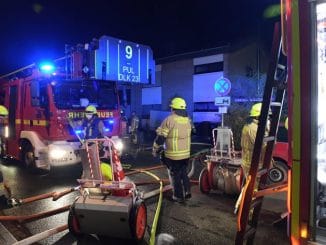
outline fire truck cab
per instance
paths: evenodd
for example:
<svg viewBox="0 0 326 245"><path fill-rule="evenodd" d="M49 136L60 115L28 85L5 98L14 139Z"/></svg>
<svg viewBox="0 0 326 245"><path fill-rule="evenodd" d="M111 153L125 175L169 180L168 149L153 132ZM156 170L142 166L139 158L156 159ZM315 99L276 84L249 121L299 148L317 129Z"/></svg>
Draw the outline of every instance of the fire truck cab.
<svg viewBox="0 0 326 245"><path fill-rule="evenodd" d="M80 162L79 151L81 144L77 136L83 138L82 131L72 127L70 122L84 119L84 110L87 105L94 105L98 111L98 115L104 122L106 135L119 142L120 120L120 114L119 103L115 82L92 79L63 79L54 73L48 74L44 74L35 66L16 74L8 79L1 81L0 88L0 92L5 104L9 110L8 124L9 128L9 133L6 143L7 154L12 157L19 159L28 167L32 167L48 169L52 166L68 165Z"/></svg>

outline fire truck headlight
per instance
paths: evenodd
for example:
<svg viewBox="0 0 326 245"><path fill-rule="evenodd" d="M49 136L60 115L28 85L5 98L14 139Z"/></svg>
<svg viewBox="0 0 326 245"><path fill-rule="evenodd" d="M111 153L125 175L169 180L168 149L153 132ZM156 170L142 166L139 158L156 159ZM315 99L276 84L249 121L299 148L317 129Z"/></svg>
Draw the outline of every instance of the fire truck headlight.
<svg viewBox="0 0 326 245"><path fill-rule="evenodd" d="M116 148L120 153L123 149L123 144L121 140L120 140L116 142L115 145Z"/></svg>
<svg viewBox="0 0 326 245"><path fill-rule="evenodd" d="M50 158L55 159L60 159L64 157L66 153L66 151L62 149L54 148L50 150L49 154Z"/></svg>

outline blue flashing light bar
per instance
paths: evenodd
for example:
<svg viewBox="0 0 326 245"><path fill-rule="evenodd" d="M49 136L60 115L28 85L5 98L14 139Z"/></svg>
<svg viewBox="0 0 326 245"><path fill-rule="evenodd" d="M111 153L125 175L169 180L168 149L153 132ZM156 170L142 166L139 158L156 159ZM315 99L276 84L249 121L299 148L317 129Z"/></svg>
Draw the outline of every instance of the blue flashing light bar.
<svg viewBox="0 0 326 245"><path fill-rule="evenodd" d="M114 119L113 121L112 119L108 121L110 125L111 124L114 124Z"/></svg>

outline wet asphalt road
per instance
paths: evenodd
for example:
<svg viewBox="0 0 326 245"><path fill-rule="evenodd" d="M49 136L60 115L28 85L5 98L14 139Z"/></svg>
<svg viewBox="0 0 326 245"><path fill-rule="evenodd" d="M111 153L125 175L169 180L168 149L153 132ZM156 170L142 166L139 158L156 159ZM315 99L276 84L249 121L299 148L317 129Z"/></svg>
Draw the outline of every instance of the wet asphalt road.
<svg viewBox="0 0 326 245"><path fill-rule="evenodd" d="M173 203L170 199L172 193L168 192L164 196L160 218L156 234L165 233L173 235L176 240L176 244L233 244L236 232L236 217L233 213L234 204L237 196L228 196L217 192L206 195L201 194L197 185L193 185L192 190L193 198L184 204ZM76 179L81 175L81 166L57 169L50 174L32 173L14 164L0 165L6 179L12 187L14 196L24 198L53 191L61 191L77 185ZM285 202L279 199L271 199L266 201L256 238L256 244L289 244L284 227L278 227L271 225L278 217L278 213L284 209ZM24 215L41 212L71 204L78 193L74 193L64 196L55 202L50 199L39 201L10 209L4 210L4 215ZM30 234L36 234L42 231L66 224L68 211L60 214L39 220L26 223L19 225L19 231L12 231L18 240ZM130 241L104 238L88 235L78 242L67 230L39 242L42 244L131 244ZM159 160L153 158L150 151L143 151L138 154L137 158L129 157L123 159L122 162L136 167L156 165ZM146 200L148 225L143 244L148 244L153 219L158 197L154 197ZM193 179L198 180L198 176L203 165L196 161L196 169ZM143 175L132 175L131 179L135 181L144 180L150 180L150 178ZM146 191L155 189L157 185L139 186L140 191ZM166 169L152 171L163 178L167 178ZM109 227L111 224L103 224Z"/></svg>

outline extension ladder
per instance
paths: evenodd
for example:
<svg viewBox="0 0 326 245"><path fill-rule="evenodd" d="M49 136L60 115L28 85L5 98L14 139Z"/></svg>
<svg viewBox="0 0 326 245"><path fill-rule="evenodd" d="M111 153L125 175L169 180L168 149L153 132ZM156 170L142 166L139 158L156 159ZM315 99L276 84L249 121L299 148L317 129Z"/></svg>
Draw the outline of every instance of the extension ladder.
<svg viewBox="0 0 326 245"><path fill-rule="evenodd" d="M243 244L246 240L248 244L253 244L258 224L259 215L262 205L263 200L265 195L281 191L287 191L287 181L271 185L266 188L265 184L268 171L271 165L272 155L275 142L286 89L287 87L287 59L282 53L282 47L280 29L279 24L275 24L271 55L271 59L267 76L263 98L261 113L258 126L249 174L242 191L242 196L238 216L238 224L235 244ZM260 156L264 146L266 146L262 169L258 169ZM270 128L268 136L265 135L265 130L268 123L268 118L270 110L272 111L272 117L270 121ZM258 190L255 190L255 186L257 186L256 181L258 181Z"/></svg>

